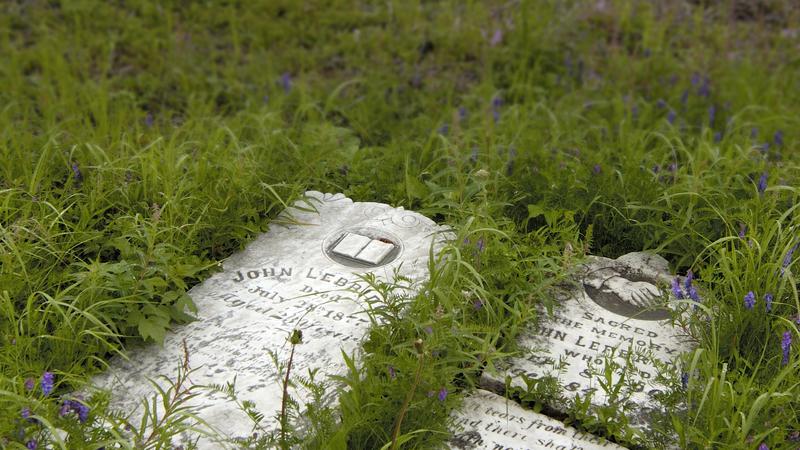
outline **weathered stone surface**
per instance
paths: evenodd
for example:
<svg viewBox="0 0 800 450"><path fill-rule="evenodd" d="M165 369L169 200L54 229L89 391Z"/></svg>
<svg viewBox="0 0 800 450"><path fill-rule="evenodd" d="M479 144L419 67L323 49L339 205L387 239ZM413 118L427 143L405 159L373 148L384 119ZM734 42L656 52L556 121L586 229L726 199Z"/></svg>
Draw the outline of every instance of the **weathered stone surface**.
<svg viewBox="0 0 800 450"><path fill-rule="evenodd" d="M450 448L456 450L590 450L603 449L610 450L623 448L602 438L578 430L550 417L523 408L516 403L491 392L483 390L478 390L466 399L462 409L454 414L455 429L454 435L449 444Z"/></svg>
<svg viewBox="0 0 800 450"><path fill-rule="evenodd" d="M113 389L113 406L126 411L138 409L140 399L155 392L145 378L161 375L174 377L183 357L181 342L185 340L188 346L190 366L196 370L190 380L198 385L223 384L234 380L241 400L251 400L265 416L265 429L274 428L281 403L281 378L267 352L275 352L281 362L286 363L291 348L286 339L295 328L303 332L303 344L296 346L292 374L307 375L309 369L319 369L321 375L343 373L345 368L341 352L354 353L370 323L364 311L365 302L375 293L359 297L355 292L364 290L368 285L359 277L370 272L383 281L394 281L395 271L418 282L426 279L430 249L443 241L442 228L420 214L378 203L355 203L341 194L337 195L308 192L304 201L300 201L272 223L270 230L224 263L224 270L189 291L197 306L199 320L174 329L166 339L163 348L152 346L131 351L128 361L116 360L109 371L96 379L97 386ZM221 394L204 394L191 402L201 408L199 417L233 438L251 434L252 422ZM292 396L303 403L307 392L291 390ZM216 448L216 444L201 441L201 448Z"/></svg>
<svg viewBox="0 0 800 450"><path fill-rule="evenodd" d="M500 392L504 388L506 376L512 376L512 386L525 388L523 376L538 379L547 376L557 377L567 398L573 398L576 393L584 397L591 392L593 405L603 405L609 401L609 397L592 371L602 373L607 357L619 366L613 377L615 384L619 379L623 368L628 368L627 379L634 385L627 402L634 412L631 422L634 426L647 427L647 413L656 407L654 396L665 388L655 380L659 371L654 360L670 365L679 354L691 349L687 335L671 324L670 297L667 293L670 277L666 261L659 256L645 253L630 253L615 260L593 256L579 271L577 288L566 291L550 318L543 310L543 317L538 327L531 327L519 336L520 347L529 350L528 354L507 360L496 374L485 373L482 382L485 387ZM562 410L565 404L549 405Z"/></svg>

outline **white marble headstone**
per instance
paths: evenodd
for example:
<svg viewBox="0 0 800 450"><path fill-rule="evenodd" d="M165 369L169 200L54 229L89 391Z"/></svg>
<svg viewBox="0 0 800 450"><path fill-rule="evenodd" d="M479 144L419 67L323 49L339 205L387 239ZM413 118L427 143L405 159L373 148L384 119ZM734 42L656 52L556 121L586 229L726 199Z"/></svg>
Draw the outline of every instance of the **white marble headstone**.
<svg viewBox="0 0 800 450"><path fill-rule="evenodd" d="M550 417L523 408L516 403L491 392L483 390L478 390L465 399L463 407L453 414L455 430L448 446L453 450L620 450L624 448L597 436L576 429Z"/></svg>
<svg viewBox="0 0 800 450"><path fill-rule="evenodd" d="M362 291L368 286L359 276L372 272L379 280L391 282L397 273L416 281L426 280L430 251L442 243L444 229L420 214L378 203L355 203L341 194L324 194L312 191L272 223L269 232L260 236L244 250L225 261L222 270L188 292L198 307L198 321L175 328L166 338L163 347L151 346L130 351L129 360L115 359L110 370L94 380L97 386L113 390L112 406L125 411L136 410L141 398L152 396L153 390L147 379L163 375L174 377L183 358L182 341L187 342L190 367L197 369L190 379L195 385L222 384L235 380L240 400L251 400L265 417L262 424L268 430L277 426L276 415L280 411L282 389L280 377L267 352L273 351L285 364L291 348L286 339L295 328L301 330L304 342L296 347L292 373L306 376L309 369L319 369L321 376L344 373L345 367L341 352L353 354L371 323L363 309L371 294L359 297L354 291ZM200 408L199 417L230 437L248 436L252 431L252 422L233 404L220 395L206 393L191 402ZM303 404L305 392L292 390L291 395ZM216 448L214 444L201 442L201 448Z"/></svg>
<svg viewBox="0 0 800 450"><path fill-rule="evenodd" d="M550 375L559 379L565 398L572 398L577 394L584 398L591 393L593 405L603 405L610 399L599 383L607 358L619 365L613 378L615 384L619 381L623 368L627 368L628 379L635 387L627 392L629 396L626 402L632 409L631 424L645 430L648 426L648 412L658 407L654 397L666 388L656 381L659 371L654 362L659 361L674 367L674 359L691 348L687 334L671 322L670 300L675 300L668 293L670 277L666 260L657 255L645 253L629 253L615 260L593 256L579 270L577 287L566 292L559 299L551 318L544 310L538 327L530 327L519 336L518 343L528 354L512 358L500 365L499 373L484 373L482 383L486 387L499 392L503 389L506 376L510 376L512 386L524 388L523 375L536 380ZM558 409L566 408L565 404L549 405Z"/></svg>

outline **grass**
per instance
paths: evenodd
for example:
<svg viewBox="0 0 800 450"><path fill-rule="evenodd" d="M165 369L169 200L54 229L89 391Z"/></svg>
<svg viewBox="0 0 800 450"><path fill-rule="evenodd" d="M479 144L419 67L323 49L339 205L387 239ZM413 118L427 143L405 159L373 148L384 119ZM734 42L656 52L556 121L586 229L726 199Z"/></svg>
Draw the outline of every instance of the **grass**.
<svg viewBox="0 0 800 450"><path fill-rule="evenodd" d="M630 251L653 250L668 258L675 273L695 272L704 300L691 324L699 349L683 358L689 381L674 392L686 401L662 422L681 448L797 448L800 437L800 370L797 349L800 307L795 270L798 219L799 12L790 1L654 2L636 1L390 2L290 1L193 3L137 1L118 3L75 0L2 3L0 12L0 343L0 447L23 448L32 441L70 448L129 448L150 429L125 430L123 417L106 409L103 395L81 400L92 408L84 423L75 413L59 414L66 398L128 346L161 341L170 324L189 320L194 306L185 291L216 271L217 263L266 230L272 218L306 189L343 193L358 201L377 201L413 209L454 227L457 237L417 298L392 297L392 286L380 286L386 303L373 306L376 322L364 344L365 354L341 380L348 387L333 410L316 409L311 433L292 435L293 446L390 447L396 422L403 448L435 448L447 439L447 416L481 374L514 350L514 337L542 304L552 304L552 289L584 253L615 257ZM629 435L612 416L594 431L626 443ZM47 371L56 375L54 393L24 387ZM794 339L785 365L781 340L786 331ZM170 437L165 433L146 448L166 448ZM742 298L752 290L757 306L748 310ZM247 445L279 445L266 436ZM586 411L577 410L573 419L588 424ZM774 299L768 312L763 298L768 292ZM28 407L36 421L21 417Z"/></svg>

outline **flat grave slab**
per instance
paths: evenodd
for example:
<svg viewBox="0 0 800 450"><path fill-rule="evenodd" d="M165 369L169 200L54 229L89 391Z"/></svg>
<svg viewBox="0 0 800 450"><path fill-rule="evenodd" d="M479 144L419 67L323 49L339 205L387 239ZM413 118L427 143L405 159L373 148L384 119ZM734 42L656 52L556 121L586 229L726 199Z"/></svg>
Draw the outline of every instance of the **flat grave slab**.
<svg viewBox="0 0 800 450"><path fill-rule="evenodd" d="M498 392L504 391L506 376L511 377L511 386L525 388L523 377L538 379L548 376L556 377L566 398L592 394L592 405L603 405L610 399L599 383L598 373L602 375L607 359L617 364L613 379L616 384L623 369L627 368L627 379L634 385L627 402L634 412L633 417L629 416L631 425L644 429L648 428L648 413L658 406L653 397L666 388L656 380L659 373L656 360L674 368L673 359L692 347L685 331L672 325L668 287L671 280L666 260L656 255L645 253L630 253L615 259L593 257L578 270L576 286L563 292L551 317L543 310L539 326L531 326L521 335L517 343L528 352L520 357L510 358L498 367L498 374L483 373L482 387ZM566 404L548 405L563 411Z"/></svg>
<svg viewBox="0 0 800 450"><path fill-rule="evenodd" d="M463 407L453 415L456 429L448 447L453 450L616 450L625 448L599 437L583 432L547 416L525 409L515 402L486 390L478 390L465 399Z"/></svg>
<svg viewBox="0 0 800 450"><path fill-rule="evenodd" d="M368 285L359 277L370 272L379 280L392 282L396 273L417 281L425 281L431 247L438 248L444 240L442 227L420 214L384 204L354 202L341 194L326 194L312 191L273 221L269 231L224 262L222 270L188 292L198 307L198 320L171 330L162 347L154 345L131 350L129 360L115 359L110 370L95 379L96 386L113 390L112 407L124 411L134 411L140 408L140 398L153 396L154 391L147 379L163 375L174 378L183 358L182 341L187 343L190 367L196 370L189 379L196 385L223 384L235 380L240 400L250 400L265 417L261 424L268 430L276 428L282 395L281 375L267 352L274 352L282 364L288 360L291 346L286 339L295 328L301 330L304 342L295 348L292 374L307 375L309 369L319 369L318 381L326 379L325 375L344 373L346 369L341 352L355 353L370 324L364 311L366 303L374 293L358 296L355 291L363 291ZM253 422L222 394L204 393L190 403L200 408L199 418L231 437L249 436ZM290 390L291 396L302 404L309 395L301 390ZM220 444L201 441L200 448L219 448Z"/></svg>

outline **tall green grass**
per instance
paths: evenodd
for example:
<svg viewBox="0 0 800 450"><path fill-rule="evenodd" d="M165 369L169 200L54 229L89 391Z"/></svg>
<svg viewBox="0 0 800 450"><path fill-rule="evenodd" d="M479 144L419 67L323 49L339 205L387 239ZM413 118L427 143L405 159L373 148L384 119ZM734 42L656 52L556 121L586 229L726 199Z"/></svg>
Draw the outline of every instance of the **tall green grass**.
<svg viewBox="0 0 800 450"><path fill-rule="evenodd" d="M665 423L683 448L795 448L798 435L797 317L800 305L790 250L800 239L797 232L798 12L791 2L522 1L518 2L245 2L195 3L135 1L122 4L79 1L9 2L0 5L0 343L0 445L19 449L32 440L50 441L53 429L68 430L68 448L132 445L131 434L102 431L113 419L102 396L84 400L92 409L87 422L59 413L68 394L131 345L159 342L171 324L189 320L194 309L186 290L209 275L221 261L268 227L270 219L307 189L342 192L358 201L378 201L417 210L453 227L457 237L418 296L373 306L379 318L364 344L365 358L352 364L335 411L318 411L315 431L296 438L310 448L332 441L349 448L379 448L391 441L399 407L409 398L400 429L404 448L437 446L446 439L448 413L496 360L515 351L514 336L536 316L537 305L553 303L552 289L585 252L614 257L630 251L655 250L667 257L676 273L695 272L703 299L691 324L699 350L685 357L688 385L676 384L676 396L686 400ZM24 385L47 371L56 374L56 390L48 395ZM793 338L789 364L783 364L780 340L787 331ZM625 439L612 416L596 432ZM742 298L753 290L757 307L748 310ZM24 407L42 419L35 423L20 416ZM169 445L166 437L152 440L150 448ZM773 294L772 310L766 312L766 293ZM428 392L448 391L444 402ZM423 357L413 348L423 338ZM422 366L416 389L412 374Z"/></svg>

